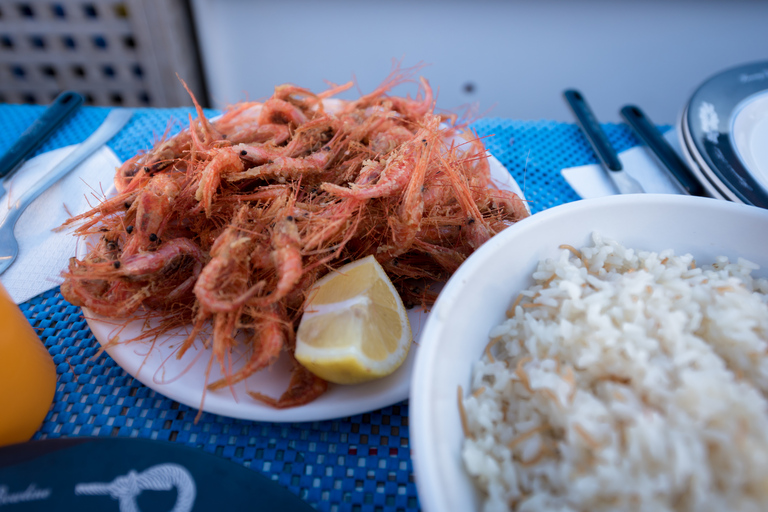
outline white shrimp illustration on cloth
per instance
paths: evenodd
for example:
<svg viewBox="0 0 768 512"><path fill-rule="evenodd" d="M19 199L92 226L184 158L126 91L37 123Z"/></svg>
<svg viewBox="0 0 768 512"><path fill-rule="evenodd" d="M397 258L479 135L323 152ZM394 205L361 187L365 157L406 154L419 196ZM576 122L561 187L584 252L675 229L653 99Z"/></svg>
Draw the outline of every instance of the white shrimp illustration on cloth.
<svg viewBox="0 0 768 512"><path fill-rule="evenodd" d="M127 475L119 476L109 483L82 483L75 486L75 495L109 495L114 499L119 500L120 512L140 512L136 502L138 495L145 490L161 491L163 490L170 491L174 486L177 490L177 497L176 502L171 512L190 512L194 504L196 493L196 485L190 472L181 465L169 463L152 466L141 473L131 470Z"/></svg>

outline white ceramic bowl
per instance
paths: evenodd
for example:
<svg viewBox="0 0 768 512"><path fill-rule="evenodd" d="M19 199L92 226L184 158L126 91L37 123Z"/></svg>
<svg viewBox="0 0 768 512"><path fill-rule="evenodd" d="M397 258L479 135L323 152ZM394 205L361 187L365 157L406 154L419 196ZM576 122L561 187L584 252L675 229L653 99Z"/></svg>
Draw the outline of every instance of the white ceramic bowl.
<svg viewBox="0 0 768 512"><path fill-rule="evenodd" d="M425 511L467 511L480 510L479 495L464 468L460 454L463 437L457 403L457 388L469 389L472 363L479 358L488 341L489 330L504 321L505 311L519 291L534 284L531 275L540 259L556 256L560 244L569 244L578 247L588 244L593 230L628 247L651 250L675 249L676 254L691 253L700 264L713 262L716 256L744 257L762 266L755 274L768 278L768 210L719 200L687 196L642 194L607 197L580 201L555 207L532 216L503 231L480 248L460 267L442 291L425 325L412 378L410 398L410 431L417 488L420 502Z"/></svg>

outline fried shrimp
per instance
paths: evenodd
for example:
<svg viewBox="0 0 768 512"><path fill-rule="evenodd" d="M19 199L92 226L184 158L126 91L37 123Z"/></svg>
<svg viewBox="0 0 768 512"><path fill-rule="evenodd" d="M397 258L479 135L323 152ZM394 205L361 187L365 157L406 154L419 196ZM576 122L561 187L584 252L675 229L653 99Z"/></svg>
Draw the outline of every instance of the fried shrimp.
<svg viewBox="0 0 768 512"><path fill-rule="evenodd" d="M326 273L350 262L373 254L384 267L406 304L429 306L436 298L427 285L436 280L446 280L477 247L501 230L529 214L519 196L493 187L484 146L475 135L434 111L434 95L427 80L414 78L415 69L395 69L378 88L354 101L329 99L352 86L346 83L316 94L294 85L279 85L267 101L237 104L216 118L208 121L198 103L192 98L197 114L186 129L125 162L114 176L118 194L66 223L92 242L86 257L71 260L61 291L67 300L109 317L126 318L141 311L166 321L150 335L187 323L194 327L177 351L179 358L199 336L225 377L208 385L208 392L229 392L225 389L272 365L282 352L293 358L293 341L309 287ZM278 408L299 406L319 397L328 385L293 360L291 383L279 399L250 391L252 398ZM419 87L414 98L391 96L391 87L413 81ZM230 365L233 352L248 354L238 369Z"/></svg>

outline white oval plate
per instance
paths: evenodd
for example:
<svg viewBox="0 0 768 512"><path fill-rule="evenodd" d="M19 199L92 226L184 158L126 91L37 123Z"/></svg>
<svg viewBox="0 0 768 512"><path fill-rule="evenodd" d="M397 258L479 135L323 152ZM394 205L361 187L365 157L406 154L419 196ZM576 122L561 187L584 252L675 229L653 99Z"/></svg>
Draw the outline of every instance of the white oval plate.
<svg viewBox="0 0 768 512"><path fill-rule="evenodd" d="M98 341L104 346L107 353L127 372L145 385L167 397L189 406L208 412L235 418L263 421L288 422L318 421L350 416L378 409L407 399L410 389L410 380L423 326L429 314L415 308L408 312L413 334L414 343L406 360L400 368L390 376L364 384L349 386L330 384L327 392L317 399L305 405L287 409L275 409L259 402L247 395L246 390L256 391L278 398L287 387L290 375L290 365L287 357L282 357L272 366L229 388L205 393L205 377L211 353L199 341L179 361L175 356L175 347L186 337L184 333L164 336L153 344L141 342L107 345L116 335L120 341L136 338L142 331L143 321L137 320L118 325L115 320L99 316L83 308L86 320ZM492 179L499 187L511 190L523 198L522 192L513 178L496 158L489 156ZM223 377L217 363L210 370L209 383ZM244 361L232 359L233 372L242 365ZM79 244L78 258L85 254L84 244Z"/></svg>
<svg viewBox="0 0 768 512"><path fill-rule="evenodd" d="M481 511L480 497L462 462L461 451L463 434L457 401L458 385L468 391L473 363L479 360L488 341L489 331L506 319L505 312L518 292L533 285L532 274L539 260L558 256L561 243L579 247L588 244L593 231L634 249L655 250L674 249L677 254L691 253L700 265L713 263L716 256L725 255L734 261L739 255L762 266L755 276L768 277L768 238L761 236L768 228L768 210L709 198L663 194L632 194L582 200L554 207L522 220L490 240L469 257L445 285L422 332L422 341L415 366L410 401L410 431L416 482L421 506L428 512Z"/></svg>

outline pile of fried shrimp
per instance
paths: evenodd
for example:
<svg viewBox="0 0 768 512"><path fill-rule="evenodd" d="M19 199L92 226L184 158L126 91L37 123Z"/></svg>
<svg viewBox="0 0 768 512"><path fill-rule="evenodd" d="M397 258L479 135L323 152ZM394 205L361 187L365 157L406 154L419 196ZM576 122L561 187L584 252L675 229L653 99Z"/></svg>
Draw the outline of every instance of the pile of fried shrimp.
<svg viewBox="0 0 768 512"><path fill-rule="evenodd" d="M436 297L429 284L446 280L475 249L500 231L529 214L519 196L493 184L483 142L453 116L435 114L433 93L428 81L396 68L376 90L353 101L332 98L354 84L335 86L317 94L293 85L279 85L267 101L240 103L209 120L192 95L197 114L186 129L126 161L116 172L114 183L117 193L67 222L76 235L89 240L85 257L71 259L60 290L67 301L112 319L129 319L142 315L162 317L159 327L147 328L140 338L158 337L183 325L192 325L176 353L179 358L200 338L225 377L206 386L209 391L226 388L273 364L283 351L289 353L293 364L288 388L278 399L249 390L251 397L279 409L308 403L324 393L328 385L294 360L295 335L310 288L320 277L349 262L374 254L408 306L430 306ZM417 82L418 90L414 98L390 95L391 88L406 82ZM230 356L236 348L247 353L246 363L234 370Z"/></svg>

